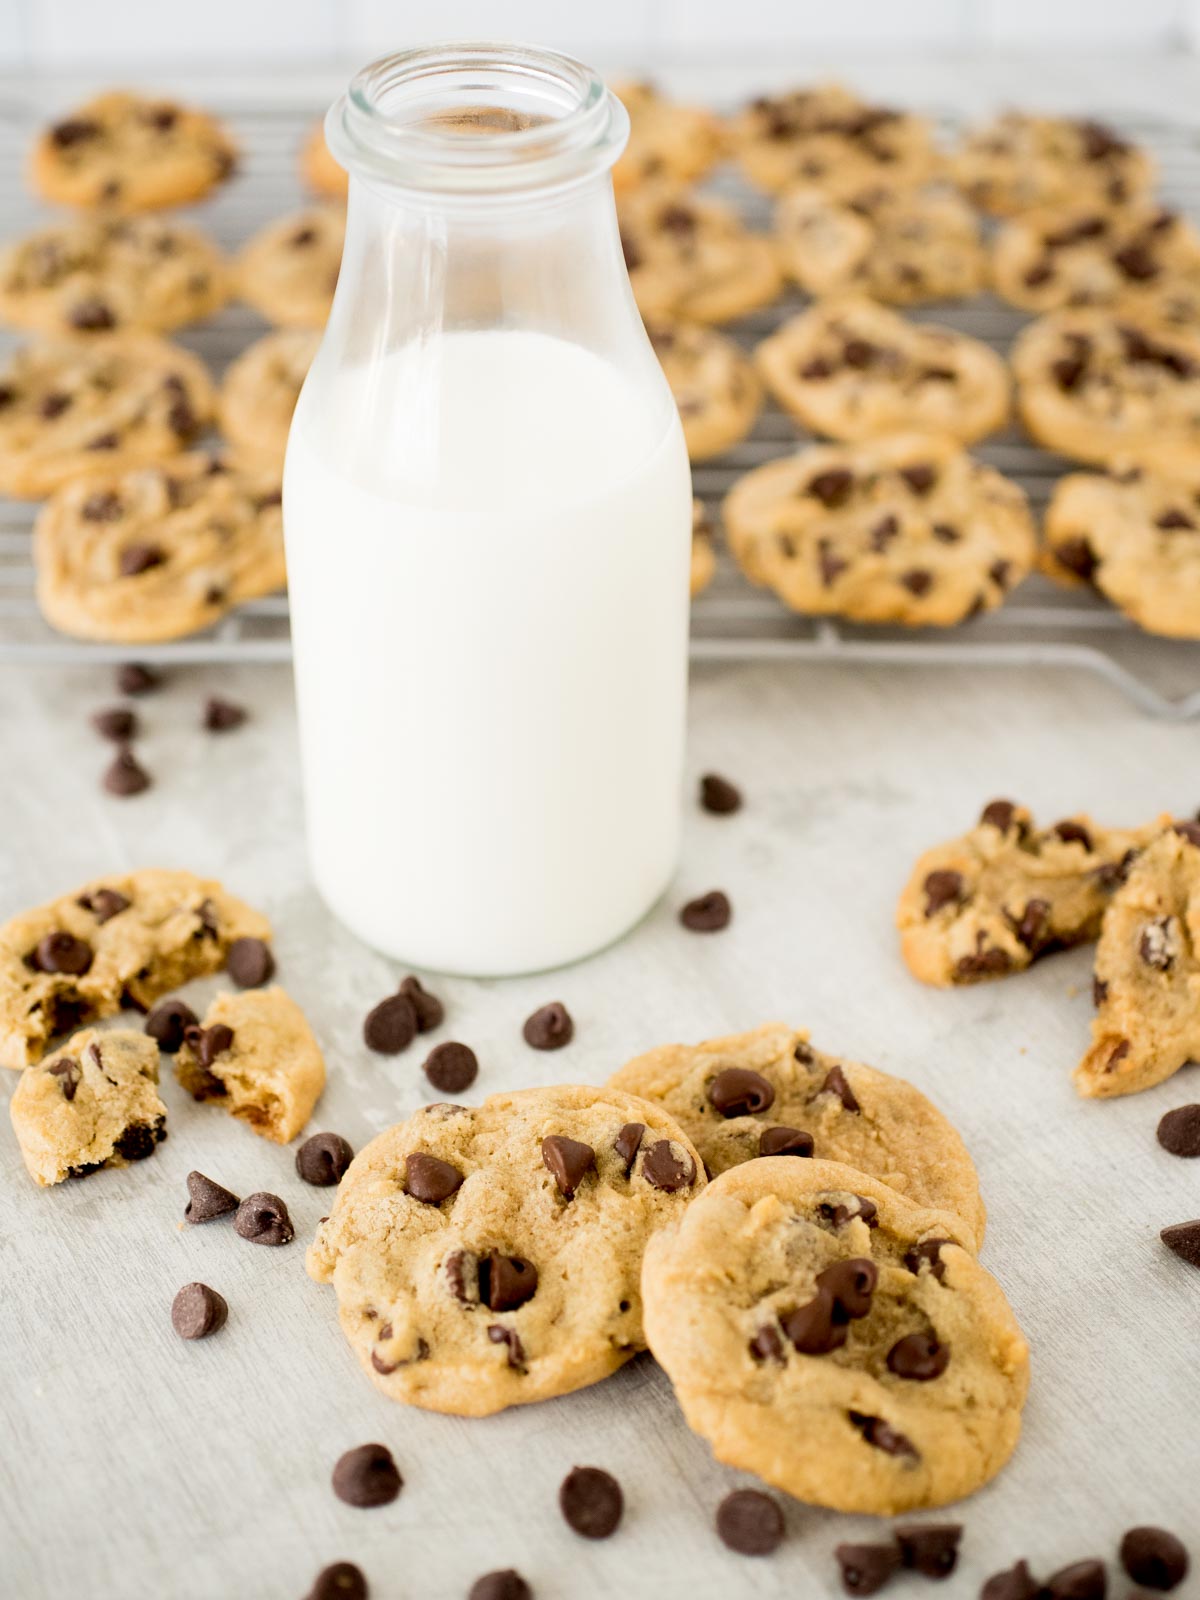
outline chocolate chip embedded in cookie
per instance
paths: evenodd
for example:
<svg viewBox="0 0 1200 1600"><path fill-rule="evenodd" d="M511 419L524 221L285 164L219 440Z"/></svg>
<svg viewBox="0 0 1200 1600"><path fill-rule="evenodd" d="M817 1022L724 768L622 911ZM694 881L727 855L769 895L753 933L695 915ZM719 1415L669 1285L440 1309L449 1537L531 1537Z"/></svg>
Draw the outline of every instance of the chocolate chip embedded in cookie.
<svg viewBox="0 0 1200 1600"><path fill-rule="evenodd" d="M238 296L270 321L286 327L322 329L327 318L338 277L345 236L345 212L333 206L317 206L276 220L257 232L243 248L235 265Z"/></svg>
<svg viewBox="0 0 1200 1600"><path fill-rule="evenodd" d="M727 322L769 304L781 293L783 279L772 240L748 231L736 213L722 203L673 187L657 185L623 196L618 207L621 237L632 290L645 317L679 319L707 324Z"/></svg>
<svg viewBox="0 0 1200 1600"><path fill-rule="evenodd" d="M916 1204L956 1214L961 1237L977 1247L983 1238L986 1216L973 1163L956 1130L926 1097L905 1080L817 1051L808 1041L807 1032L771 1022L749 1032L692 1045L665 1045L633 1059L611 1077L608 1085L657 1104L678 1123L697 1148L711 1177L765 1155L782 1154L843 1162L883 1182Z"/></svg>
<svg viewBox="0 0 1200 1600"><path fill-rule="evenodd" d="M73 1036L62 1052L43 1064L27 1066L11 1099L10 1116L26 1167L37 1184L45 1186L88 1175L103 1168L124 1166L148 1158L165 1137L166 1109L158 1094L158 1050L141 1032L88 1029Z"/></svg>
<svg viewBox="0 0 1200 1600"><path fill-rule="evenodd" d="M480 1415L577 1389L605 1377L643 1347L639 1279L644 1242L657 1228L678 1217L706 1181L695 1151L674 1121L657 1108L615 1091L572 1086L493 1096L477 1107L433 1104L364 1148L342 1180L331 1215L320 1228L306 1261L311 1276L335 1287L343 1331L377 1387L393 1399L452 1414Z"/></svg>
<svg viewBox="0 0 1200 1600"><path fill-rule="evenodd" d="M985 124L970 130L951 162L953 177L974 205L992 214L1011 217L1042 206L1069 207L1087 203L1107 210L1126 205L1150 194L1155 178L1154 163L1148 153L1099 122L1008 111Z"/></svg>
<svg viewBox="0 0 1200 1600"><path fill-rule="evenodd" d="M1023 970L1041 956L1095 939L1108 906L1140 850L1160 831L1161 823L1133 830L1103 828L1082 814L1038 830L1028 810L1004 799L986 805L978 823L964 836L935 847L921 856L900 898L896 912L902 955L912 974L925 983L941 986L978 982Z"/></svg>
<svg viewBox="0 0 1200 1600"><path fill-rule="evenodd" d="M302 146L299 161L301 176L309 188L320 198L344 202L348 194L349 182L348 172L333 158L325 139L323 120L317 120L311 126Z"/></svg>
<svg viewBox="0 0 1200 1600"><path fill-rule="evenodd" d="M705 176L720 158L723 148L723 131L720 121L709 109L679 104L663 96L651 82L618 82L613 89L629 114L630 132L628 143L615 165L612 174L614 188L619 195L649 182L691 183Z"/></svg>
<svg viewBox="0 0 1200 1600"><path fill-rule="evenodd" d="M670 1378L689 1426L708 1440L718 1461L749 1471L805 1501L841 1510L884 1515L947 1503L973 1491L1000 1471L1016 1445L1028 1380L1028 1346L999 1287L970 1254L971 1241L951 1214L919 1208L874 1178L835 1162L773 1158L729 1169L692 1203L680 1222L660 1231L647 1245L642 1279L649 1347ZM914 1252L937 1241L941 1277L923 1268Z"/></svg>
<svg viewBox="0 0 1200 1600"><path fill-rule="evenodd" d="M325 1084L325 1068L322 1053L300 1008L281 987L219 994L200 1024L186 1029L176 1060L176 1074L182 1086L198 1100L216 1102L259 1135L278 1143L287 1143L305 1126Z"/></svg>
<svg viewBox="0 0 1200 1600"><path fill-rule="evenodd" d="M767 387L802 426L835 438L858 441L901 430L925 431L970 444L1003 426L1009 410L1009 378L1004 360L986 344L945 327L908 321L888 308L858 295L845 295L825 301L786 322L757 348L755 361Z"/></svg>
<svg viewBox="0 0 1200 1600"><path fill-rule="evenodd" d="M754 469L737 482L724 501L723 517L731 550L748 577L771 587L788 606L803 613L840 615L863 621L948 626L995 607L1030 570L1037 549L1034 524L1024 492L994 469L972 459L953 442L924 435L898 434L845 446L818 445Z"/></svg>
<svg viewBox="0 0 1200 1600"><path fill-rule="evenodd" d="M1073 1075L1076 1088L1086 1097L1107 1097L1137 1092L1160 1083L1200 1055L1200 961L1195 952L1200 933L1200 823L1186 823L1168 828L1141 852L1105 912L1093 971L1097 1013L1092 1026L1092 1043Z"/></svg>
<svg viewBox="0 0 1200 1600"><path fill-rule="evenodd" d="M238 356L226 371L218 402L222 430L241 459L281 469L293 412L306 375L320 341L319 331L301 328L277 330L256 341Z"/></svg>
<svg viewBox="0 0 1200 1600"><path fill-rule="evenodd" d="M678 407L690 458L698 462L723 453L744 438L752 428L761 405L761 388L751 361L738 344L709 328L660 321L648 323L647 330Z"/></svg>
<svg viewBox="0 0 1200 1600"><path fill-rule="evenodd" d="M217 883L180 870L145 869L100 880L16 917L0 928L0 1064L18 1068L40 1060L50 1039L131 1006L144 1010L188 979L222 970L231 941L242 935L270 937L266 919L229 894Z"/></svg>

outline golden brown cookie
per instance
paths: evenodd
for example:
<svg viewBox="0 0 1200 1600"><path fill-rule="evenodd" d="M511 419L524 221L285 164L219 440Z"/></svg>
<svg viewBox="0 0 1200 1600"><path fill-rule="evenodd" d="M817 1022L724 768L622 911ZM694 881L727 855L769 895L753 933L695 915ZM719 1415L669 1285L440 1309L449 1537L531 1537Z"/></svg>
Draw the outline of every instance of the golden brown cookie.
<svg viewBox="0 0 1200 1600"><path fill-rule="evenodd" d="M680 322L652 321L646 327L679 410L689 455L693 461L702 461L721 454L742 440L752 430L762 402L761 388L751 360L736 342L710 328Z"/></svg>
<svg viewBox="0 0 1200 1600"><path fill-rule="evenodd" d="M1117 208L1144 197L1153 188L1155 165L1147 152L1096 121L1009 111L970 131L950 160L953 177L970 200L982 210L1000 216L1014 216L1042 206L1071 206L1081 204Z"/></svg>
<svg viewBox="0 0 1200 1600"><path fill-rule="evenodd" d="M693 500L693 531L690 570L690 592L693 597L706 588L715 574L715 553L713 548L712 531L703 504L698 500Z"/></svg>
<svg viewBox="0 0 1200 1600"><path fill-rule="evenodd" d="M704 323L720 323L733 320L771 303L781 293L783 279L772 240L747 231L731 207L680 189L655 184L623 196L618 207L622 243L633 292L643 315L649 318L679 318Z"/></svg>
<svg viewBox="0 0 1200 1600"><path fill-rule="evenodd" d="M322 1052L300 1007L278 986L219 994L198 1026L188 1028L175 1061L179 1083L197 1100L214 1103L262 1137L281 1144L289 1142L305 1126L324 1087L326 1074Z"/></svg>
<svg viewBox="0 0 1200 1600"><path fill-rule="evenodd" d="M662 96L652 83L628 81L613 86L630 117L630 138L613 171L613 183L618 195L652 180L687 184L703 178L721 157L723 140L720 120L706 108L682 105Z"/></svg>
<svg viewBox="0 0 1200 1600"><path fill-rule="evenodd" d="M349 183L348 173L333 157L325 140L323 119L319 119L311 125L300 152L300 171L305 184L321 199L344 201L348 195Z"/></svg>
<svg viewBox="0 0 1200 1600"><path fill-rule="evenodd" d="M338 277L345 236L345 211L331 205L312 207L269 223L246 244L235 263L238 296L270 321L285 327L322 328L327 319Z"/></svg>
<svg viewBox="0 0 1200 1600"><path fill-rule="evenodd" d="M263 336L239 355L226 371L218 399L221 429L242 460L281 469L291 421L302 384L320 343L320 331L305 329L282 329Z"/></svg>

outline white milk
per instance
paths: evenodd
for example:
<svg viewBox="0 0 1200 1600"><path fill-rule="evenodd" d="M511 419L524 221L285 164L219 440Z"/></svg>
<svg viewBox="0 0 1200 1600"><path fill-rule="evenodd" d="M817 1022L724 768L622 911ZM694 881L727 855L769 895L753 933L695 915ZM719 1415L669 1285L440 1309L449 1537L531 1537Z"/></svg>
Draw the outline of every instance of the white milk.
<svg viewBox="0 0 1200 1600"><path fill-rule="evenodd" d="M678 419L596 354L533 331L446 333L323 381L317 368L301 398L289 442L283 499L311 865L319 889L338 917L367 942L393 956L434 969L492 975L539 969L588 954L626 931L662 893L676 861L680 821L691 513L688 463Z"/></svg>

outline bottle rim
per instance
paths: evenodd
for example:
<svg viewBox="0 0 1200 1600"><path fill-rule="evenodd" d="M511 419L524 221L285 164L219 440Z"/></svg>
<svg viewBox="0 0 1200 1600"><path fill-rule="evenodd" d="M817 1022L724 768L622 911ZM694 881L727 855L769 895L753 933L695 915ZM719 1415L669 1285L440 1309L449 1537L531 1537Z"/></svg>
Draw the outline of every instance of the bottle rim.
<svg viewBox="0 0 1200 1600"><path fill-rule="evenodd" d="M536 47L490 42L472 42L415 48L384 57L362 69L327 113L324 133L332 155L353 174L407 189L480 195L542 189L576 181L611 167L629 139L628 112L595 71L570 56Z"/></svg>

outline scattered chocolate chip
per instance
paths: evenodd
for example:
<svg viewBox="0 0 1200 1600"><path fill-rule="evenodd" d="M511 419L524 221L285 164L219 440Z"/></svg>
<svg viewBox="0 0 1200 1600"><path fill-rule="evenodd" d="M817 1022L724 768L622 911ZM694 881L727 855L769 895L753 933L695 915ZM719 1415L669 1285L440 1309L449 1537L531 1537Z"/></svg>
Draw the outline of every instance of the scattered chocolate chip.
<svg viewBox="0 0 1200 1600"><path fill-rule="evenodd" d="M354 1507L366 1508L389 1504L397 1498L403 1485L403 1480L389 1449L380 1443L369 1443L347 1451L337 1461L332 1474L332 1487L339 1499Z"/></svg>
<svg viewBox="0 0 1200 1600"><path fill-rule="evenodd" d="M955 963L954 974L959 981L973 981L1006 974L1012 969L1012 958L1008 952L998 947L987 947L985 931L980 930L976 937L976 948L974 952L962 957Z"/></svg>
<svg viewBox="0 0 1200 1600"><path fill-rule="evenodd" d="M105 331L113 329L116 325L116 320L111 308L107 303L97 297L93 297L82 301L72 307L68 313L67 319L72 327L80 331Z"/></svg>
<svg viewBox="0 0 1200 1600"><path fill-rule="evenodd" d="M1070 1565L1051 1575L1042 1587L1041 1593L1045 1600L1105 1600L1107 1588L1107 1577L1104 1562L1096 1560L1084 1560Z"/></svg>
<svg viewBox="0 0 1200 1600"><path fill-rule="evenodd" d="M1085 581L1091 582L1099 564L1098 557L1086 538L1081 537L1064 540L1053 545L1052 550L1054 556L1061 565Z"/></svg>
<svg viewBox="0 0 1200 1600"><path fill-rule="evenodd" d="M818 564L823 585L830 588L841 573L848 569L850 562L837 555L831 539L821 538L818 542Z"/></svg>
<svg viewBox="0 0 1200 1600"><path fill-rule="evenodd" d="M859 1113L861 1109L841 1066L836 1064L827 1073L819 1093L833 1093L837 1095L846 1111L852 1113Z"/></svg>
<svg viewBox="0 0 1200 1600"><path fill-rule="evenodd" d="M958 1557L958 1548L963 1532L962 1525L953 1524L904 1525L894 1529L894 1533L900 1549L903 1565L931 1579L940 1580L949 1576L955 1569Z"/></svg>
<svg viewBox="0 0 1200 1600"><path fill-rule="evenodd" d="M843 359L846 365L857 370L863 370L869 367L880 353L879 349L868 341L857 337L851 337L845 340L843 350Z"/></svg>
<svg viewBox="0 0 1200 1600"><path fill-rule="evenodd" d="M254 1192L239 1203L233 1225L239 1236L249 1241L268 1246L281 1246L290 1243L294 1237L294 1229L285 1203L281 1198L268 1192Z"/></svg>
<svg viewBox="0 0 1200 1600"><path fill-rule="evenodd" d="M843 1346L847 1337L847 1317L838 1315L838 1308L834 1296L819 1289L813 1299L782 1316L781 1324L788 1339L800 1353L814 1356L827 1354Z"/></svg>
<svg viewBox="0 0 1200 1600"><path fill-rule="evenodd" d="M1015 934L1020 943L1032 952L1037 952L1042 943L1051 910L1050 902L1036 897L1029 900L1014 927Z"/></svg>
<svg viewBox="0 0 1200 1600"><path fill-rule="evenodd" d="M980 1600L1038 1600L1040 1585L1034 1580L1025 1560L1020 1560L1012 1568L996 1573L985 1582L980 1592Z"/></svg>
<svg viewBox="0 0 1200 1600"><path fill-rule="evenodd" d="M523 1038L532 1048L544 1051L557 1050L569 1044L574 1034L574 1023L568 1011L560 1002L552 1002L540 1008L527 1018L523 1026Z"/></svg>
<svg viewBox="0 0 1200 1600"><path fill-rule="evenodd" d="M924 1265L939 1282L944 1281L945 1265L941 1260L941 1249L953 1241L941 1238L934 1238L922 1242L911 1248L904 1257L905 1268L918 1277Z"/></svg>
<svg viewBox="0 0 1200 1600"><path fill-rule="evenodd" d="M703 775L700 781L700 804L705 811L715 815L727 815L735 813L740 810L743 802L740 790L733 784L719 775L710 773Z"/></svg>
<svg viewBox="0 0 1200 1600"><path fill-rule="evenodd" d="M914 493L922 496L928 494L937 482L937 470L931 463L913 463L899 470L899 475Z"/></svg>
<svg viewBox="0 0 1200 1600"><path fill-rule="evenodd" d="M1200 1104L1189 1104L1165 1113L1158 1123L1157 1138L1161 1146L1171 1154L1186 1158L1200 1157Z"/></svg>
<svg viewBox="0 0 1200 1600"><path fill-rule="evenodd" d="M1163 917L1154 920L1144 926L1139 940L1138 951L1143 963L1155 970L1165 972L1170 971L1174 961L1174 940L1172 934L1173 918Z"/></svg>
<svg viewBox="0 0 1200 1600"><path fill-rule="evenodd" d="M1164 531L1194 531L1196 527L1195 521L1185 513L1176 508L1169 508L1160 514L1155 520L1155 526Z"/></svg>
<svg viewBox="0 0 1200 1600"><path fill-rule="evenodd" d="M206 1029L198 1025L184 1024L184 1041L195 1055L200 1066L208 1070L219 1056L230 1049L234 1040L233 1030L226 1024L218 1022Z"/></svg>
<svg viewBox="0 0 1200 1600"><path fill-rule="evenodd" d="M1188 1553L1181 1541L1168 1530L1143 1525L1129 1530L1121 1541L1120 1561L1131 1579L1143 1587L1159 1591L1171 1591L1184 1579L1189 1569Z"/></svg>
<svg viewBox="0 0 1200 1600"><path fill-rule="evenodd" d="M931 917L947 905L957 906L962 902L965 888L964 879L959 872L947 869L938 869L929 873L924 880L923 888L926 896L925 917Z"/></svg>
<svg viewBox="0 0 1200 1600"><path fill-rule="evenodd" d="M186 1178L189 1197L184 1213L185 1221L194 1224L202 1224L237 1211L239 1204L238 1196L194 1169Z"/></svg>
<svg viewBox="0 0 1200 1600"><path fill-rule="evenodd" d="M183 1339L194 1340L204 1338L217 1331L224 1325L228 1314L227 1302L218 1292L199 1282L192 1282L180 1289L174 1299L171 1310L171 1322L176 1333Z"/></svg>
<svg viewBox="0 0 1200 1600"><path fill-rule="evenodd" d="M53 126L50 131L50 139L56 147L64 149L99 136L101 130L100 125L93 120L85 118L68 118Z"/></svg>
<svg viewBox="0 0 1200 1600"><path fill-rule="evenodd" d="M476 1265L478 1294L479 1301L493 1311L502 1312L513 1310L528 1302L536 1292L539 1279L537 1268L530 1262L520 1257L506 1256L494 1251L478 1258Z"/></svg>
<svg viewBox="0 0 1200 1600"><path fill-rule="evenodd" d="M69 1057L62 1057L48 1065L47 1072L59 1079L59 1085L64 1101L73 1102L82 1078L82 1070L77 1061Z"/></svg>
<svg viewBox="0 0 1200 1600"><path fill-rule="evenodd" d="M1167 1226L1161 1230L1160 1237L1163 1243L1190 1266L1200 1269L1200 1219Z"/></svg>
<svg viewBox="0 0 1200 1600"><path fill-rule="evenodd" d="M824 1202L818 1205L817 1210L819 1216L832 1225L835 1229L839 1229L855 1218L860 1218L869 1226L873 1226L877 1215L877 1207L875 1202L864 1196L854 1195L849 1205L838 1202Z"/></svg>
<svg viewBox="0 0 1200 1600"><path fill-rule="evenodd" d="M526 1357L522 1342L516 1331L499 1324L491 1324L487 1330L487 1336L492 1343L503 1344L507 1347L507 1364L509 1368L522 1373L525 1369Z"/></svg>
<svg viewBox="0 0 1200 1600"><path fill-rule="evenodd" d="M926 569L912 569L900 575L898 581L915 597L922 597L928 593L933 586L934 578L932 572Z"/></svg>
<svg viewBox="0 0 1200 1600"><path fill-rule="evenodd" d="M1159 275L1160 267L1151 250L1143 243L1133 241L1112 252L1111 259L1124 276L1134 282L1147 282Z"/></svg>
<svg viewBox="0 0 1200 1600"><path fill-rule="evenodd" d="M848 469L834 468L816 474L806 485L806 493L814 497L826 508L833 509L844 505L853 492L855 484L854 476Z"/></svg>
<svg viewBox="0 0 1200 1600"><path fill-rule="evenodd" d="M368 1588L366 1580L360 1569L351 1562L339 1561L324 1568L317 1576L305 1600L368 1600Z"/></svg>
<svg viewBox="0 0 1200 1600"><path fill-rule="evenodd" d="M114 707L95 712L91 719L92 725L101 736L118 743L123 743L135 737L138 731L136 714L132 709L121 707Z"/></svg>
<svg viewBox="0 0 1200 1600"><path fill-rule="evenodd" d="M1006 833L1016 820L1017 807L1013 802L1001 799L989 802L984 808L980 818L981 825L990 825L995 827L1002 833Z"/></svg>
<svg viewBox="0 0 1200 1600"><path fill-rule="evenodd" d="M874 551L882 553L893 540L899 535L900 527L897 517L889 513L882 518L870 529L870 539L871 547Z"/></svg>
<svg viewBox="0 0 1200 1600"><path fill-rule="evenodd" d="M725 1118L760 1114L770 1109L775 1099L775 1090L766 1078L750 1069L731 1067L716 1074L706 1087L706 1097L715 1110Z"/></svg>
<svg viewBox="0 0 1200 1600"><path fill-rule="evenodd" d="M85 499L81 508L81 514L85 521L108 522L119 520L123 513L123 505L119 496L113 491L97 491Z"/></svg>
<svg viewBox="0 0 1200 1600"><path fill-rule="evenodd" d="M771 1497L759 1491L746 1489L730 1492L718 1506L715 1520L717 1534L727 1547L740 1554L755 1556L769 1555L777 1549L784 1536L784 1518L778 1503Z"/></svg>
<svg viewBox="0 0 1200 1600"><path fill-rule="evenodd" d="M814 1151L815 1143L812 1135L805 1131L790 1127L779 1126L763 1130L758 1140L758 1153L759 1157L780 1156L811 1157Z"/></svg>
<svg viewBox="0 0 1200 1600"><path fill-rule="evenodd" d="M432 1050L424 1063L423 1070L433 1087L443 1093L456 1094L468 1088L477 1078L479 1067L477 1057L471 1048L458 1042L447 1041L440 1044Z"/></svg>
<svg viewBox="0 0 1200 1600"><path fill-rule="evenodd" d="M184 1042L186 1030L199 1027L198 1017L185 1002L176 998L168 998L153 1008L147 1016L144 1025L144 1032L156 1041L160 1050L171 1055L177 1053Z"/></svg>
<svg viewBox="0 0 1200 1600"><path fill-rule="evenodd" d="M1194 846L1200 847L1200 821L1184 821L1173 824L1173 831ZM1132 856L1134 852L1127 853Z"/></svg>
<svg viewBox="0 0 1200 1600"><path fill-rule="evenodd" d="M158 546L143 542L126 546L120 552L118 560L119 573L123 577L133 577L164 564L166 557L165 552Z"/></svg>
<svg viewBox="0 0 1200 1600"><path fill-rule="evenodd" d="M1099 1008L1108 997L1109 987L1108 983L1096 976L1092 978L1092 996L1094 1008Z"/></svg>
<svg viewBox="0 0 1200 1600"><path fill-rule="evenodd" d="M590 1145L561 1135L553 1135L542 1139L541 1150L543 1163L552 1175L561 1194L568 1200L572 1199L586 1174L595 1169L595 1151Z"/></svg>
<svg viewBox="0 0 1200 1600"><path fill-rule="evenodd" d="M785 1358L782 1342L778 1332L772 1324L766 1324L758 1330L749 1343L749 1349L752 1356L757 1360L763 1361L768 1360L783 1362Z"/></svg>
<svg viewBox="0 0 1200 1600"><path fill-rule="evenodd" d="M422 1033L431 1031L441 1025L444 1019L444 1007L441 1001L424 989L419 979L414 976L407 976L399 986L399 993L410 1001L416 1017L417 1032Z"/></svg>
<svg viewBox="0 0 1200 1600"><path fill-rule="evenodd" d="M881 1418L850 1410L847 1415L849 1421L861 1434L866 1443L893 1457L907 1456L919 1460L919 1453L908 1438Z"/></svg>
<svg viewBox="0 0 1200 1600"><path fill-rule="evenodd" d="M380 1002L368 1013L363 1026L364 1043L374 1052L389 1055L400 1053L410 1045L418 1030L417 1011L409 995L397 993Z"/></svg>
<svg viewBox="0 0 1200 1600"><path fill-rule="evenodd" d="M685 1153L677 1155L670 1141L665 1139L655 1142L647 1147L643 1156L642 1175L651 1186L663 1192L672 1193L689 1186L694 1180L696 1173L695 1164L691 1157Z"/></svg>
<svg viewBox="0 0 1200 1600"><path fill-rule="evenodd" d="M901 1567L901 1555L898 1546L894 1543L854 1544L845 1543L837 1546L834 1553L840 1569L843 1589L848 1595L869 1596L879 1591Z"/></svg>
<svg viewBox="0 0 1200 1600"><path fill-rule="evenodd" d="M469 1600L532 1600L532 1590L520 1574L511 1568L485 1574L474 1583L470 1591Z"/></svg>
<svg viewBox="0 0 1200 1600"><path fill-rule="evenodd" d="M836 1262L816 1276L817 1287L834 1300L843 1318L858 1319L867 1315L870 1311L873 1293L878 1281L878 1269L872 1261L866 1258L852 1258Z"/></svg>
<svg viewBox="0 0 1200 1600"><path fill-rule="evenodd" d="M610 1473L598 1468L577 1466L564 1478L559 1491L559 1502L563 1517L574 1532L589 1539L605 1539L615 1531L622 1517L624 1502L620 1484Z"/></svg>
<svg viewBox="0 0 1200 1600"><path fill-rule="evenodd" d="M53 392L43 397L38 409L43 420L52 421L69 409L73 403L71 396L61 393Z"/></svg>
<svg viewBox="0 0 1200 1600"><path fill-rule="evenodd" d="M1093 847L1092 837L1086 827L1070 818L1056 824L1051 831L1064 843L1076 842L1082 845L1086 851L1091 851Z"/></svg>
<svg viewBox="0 0 1200 1600"><path fill-rule="evenodd" d="M799 376L805 381L817 381L825 379L832 375L834 368L833 364L825 357L815 357L802 366L799 370Z"/></svg>
<svg viewBox="0 0 1200 1600"><path fill-rule="evenodd" d="M686 903L678 914L682 925L691 931L708 933L722 930L729 925L732 915L732 909L728 898L722 891L714 890Z"/></svg>
<svg viewBox="0 0 1200 1600"><path fill-rule="evenodd" d="M295 1164L297 1173L304 1182L317 1187L329 1187L338 1184L353 1159L354 1152L347 1140L333 1132L320 1132L307 1138L296 1151Z"/></svg>
<svg viewBox="0 0 1200 1600"><path fill-rule="evenodd" d="M958 528L954 525L943 522L939 522L932 525L931 530L933 537L939 542L950 545L956 544L961 541L962 535Z"/></svg>
<svg viewBox="0 0 1200 1600"><path fill-rule="evenodd" d="M622 1126L614 1141L614 1150L623 1164L626 1177L630 1173L635 1162L645 1131L645 1124L634 1122Z"/></svg>
<svg viewBox="0 0 1200 1600"><path fill-rule="evenodd" d="M887 1368L897 1376L911 1381L928 1382L942 1375L949 1364L950 1354L948 1346L940 1342L934 1334L920 1332L904 1336L893 1345L887 1356Z"/></svg>
<svg viewBox="0 0 1200 1600"><path fill-rule="evenodd" d="M166 1139L165 1118L159 1117L153 1124L135 1123L127 1127L115 1140L114 1153L130 1163L144 1160L153 1154L158 1144ZM92 1051L97 1050L93 1044ZM96 1059L99 1066L98 1054Z"/></svg>
<svg viewBox="0 0 1200 1600"><path fill-rule="evenodd" d="M1065 393L1070 393L1077 389L1087 369L1087 359L1082 356L1068 356L1057 359L1051 363L1050 370L1060 390Z"/></svg>
<svg viewBox="0 0 1200 1600"><path fill-rule="evenodd" d="M117 668L116 683L119 692L132 696L140 696L152 692L162 685L162 675L149 666L139 663L126 663Z"/></svg>
<svg viewBox="0 0 1200 1600"><path fill-rule="evenodd" d="M464 1176L453 1164L420 1152L407 1155L405 1164L406 1178L406 1190L416 1200L426 1204L439 1205L456 1192L464 1180Z"/></svg>
<svg viewBox="0 0 1200 1600"><path fill-rule="evenodd" d="M91 947L84 941L63 930L54 930L43 936L33 951L33 964L36 970L49 974L81 976L87 973L92 966L93 954Z"/></svg>
<svg viewBox="0 0 1200 1600"><path fill-rule="evenodd" d="M141 765L130 748L126 747L120 750L103 775L103 789L116 797L131 797L148 789L152 783L150 775Z"/></svg>
<svg viewBox="0 0 1200 1600"><path fill-rule="evenodd" d="M203 711L202 724L205 730L211 732L221 732L230 731L239 727L246 721L248 713L244 707L236 703L220 697L212 696L206 700Z"/></svg>
<svg viewBox="0 0 1200 1600"><path fill-rule="evenodd" d="M230 946L226 962L226 969L234 983L241 989L256 988L268 982L275 972L275 962L269 946L261 939L250 937L242 937L234 940Z"/></svg>

